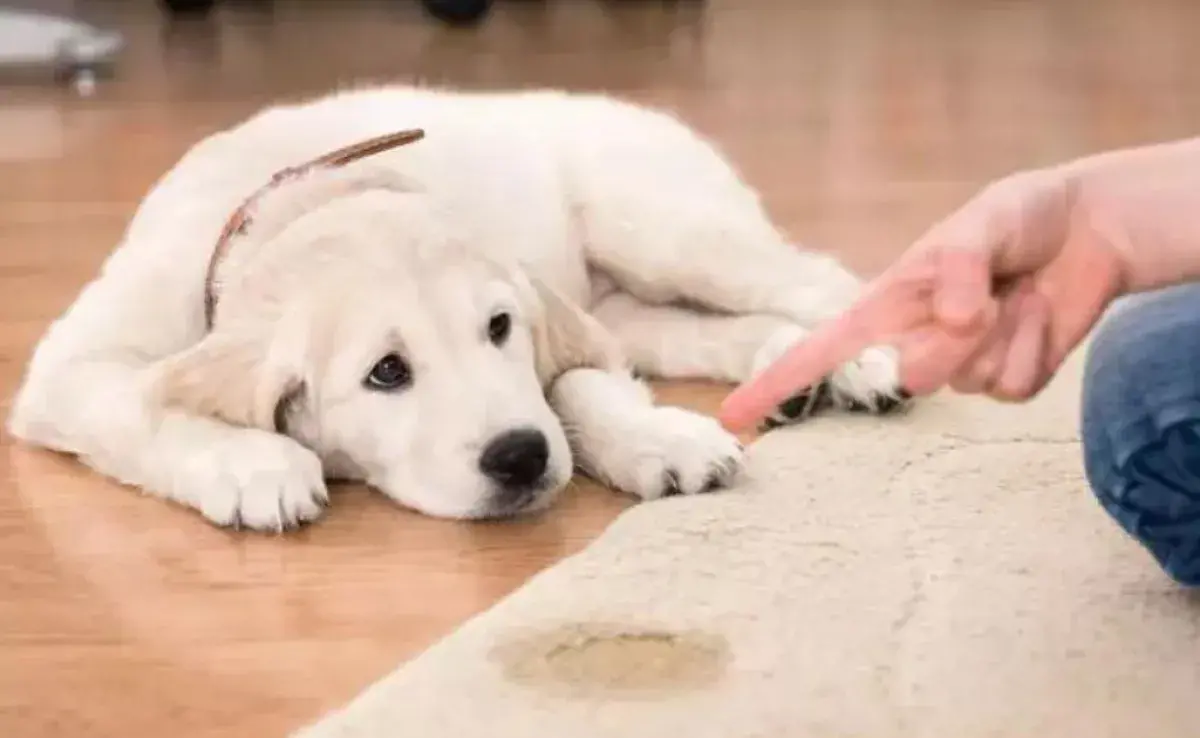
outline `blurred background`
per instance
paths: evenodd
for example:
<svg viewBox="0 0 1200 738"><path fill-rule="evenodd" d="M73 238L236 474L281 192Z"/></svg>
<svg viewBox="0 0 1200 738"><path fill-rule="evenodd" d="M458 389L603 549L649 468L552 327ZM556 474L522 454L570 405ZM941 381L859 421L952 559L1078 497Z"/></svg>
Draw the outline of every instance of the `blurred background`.
<svg viewBox="0 0 1200 738"><path fill-rule="evenodd" d="M834 252L864 274L880 270L921 231L995 176L1107 148L1194 135L1200 126L1200 2L1181 0L549 0L239 0L175 3L148 0L0 0L0 415L38 336L101 265L148 187L193 143L271 103L373 82L402 82L479 89L546 87L601 91L671 109L718 144L762 194L774 218L798 243ZM411 516L361 491L346 492L320 527L278 540L218 532L193 515L100 481L69 461L19 448L0 439L0 736L202 735L279 735L334 707L549 564L580 549L628 503L608 492L576 489L547 519L509 526L468 528ZM714 408L722 393L690 388L682 402Z"/></svg>
<svg viewBox="0 0 1200 738"><path fill-rule="evenodd" d="M1008 171L1102 148L1193 132L1197 117L1197 56L1193 36L1200 4L1180 0L658 0L0 0L0 8L32 9L78 19L119 34L124 44L87 97L54 80L54 64L0 76L0 179L7 208L16 200L128 207L189 142L243 117L269 101L313 95L336 87L383 80L479 88L548 86L609 92L674 109L720 144L763 191L780 220L811 245L846 250L855 267L876 270L897 247L986 178ZM457 25L433 16L431 6L447 17L463 8L481 13L473 24ZM71 162L70 182L55 172L61 162Z"/></svg>

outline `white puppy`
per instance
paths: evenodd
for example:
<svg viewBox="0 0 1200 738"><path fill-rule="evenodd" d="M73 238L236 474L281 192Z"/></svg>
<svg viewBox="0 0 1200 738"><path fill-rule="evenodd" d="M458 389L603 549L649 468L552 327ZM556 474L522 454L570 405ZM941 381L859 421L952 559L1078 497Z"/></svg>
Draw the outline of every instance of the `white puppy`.
<svg viewBox="0 0 1200 738"><path fill-rule="evenodd" d="M103 270L46 334L34 353L9 422L12 433L31 443L76 455L100 473L197 509L216 524L278 530L318 517L327 498L325 479L361 480L426 515L462 518L505 516L546 507L576 469L643 499L702 492L726 484L741 466L741 447L712 418L657 405L634 374L744 382L813 326L849 305L860 281L831 258L789 246L766 216L758 197L714 148L667 114L596 96L546 92L471 94L401 87L352 90L296 105L276 106L195 146L148 194ZM900 404L894 355L874 348L784 409L792 421L823 404L882 412ZM276 173L347 145L406 128L424 129L425 139L339 167L325 167L277 185L256 202L247 226L214 254L229 217Z"/></svg>

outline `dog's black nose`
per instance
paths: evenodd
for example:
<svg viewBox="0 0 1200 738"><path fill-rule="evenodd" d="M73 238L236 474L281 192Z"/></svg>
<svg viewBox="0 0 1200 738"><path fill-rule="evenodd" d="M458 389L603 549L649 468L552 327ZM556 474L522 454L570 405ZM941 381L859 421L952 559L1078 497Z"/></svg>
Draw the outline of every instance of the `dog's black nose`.
<svg viewBox="0 0 1200 738"><path fill-rule="evenodd" d="M481 471L507 490L525 490L535 485L545 475L549 457L549 447L546 437L539 431L532 429L518 429L503 433L490 441L484 449L479 462Z"/></svg>

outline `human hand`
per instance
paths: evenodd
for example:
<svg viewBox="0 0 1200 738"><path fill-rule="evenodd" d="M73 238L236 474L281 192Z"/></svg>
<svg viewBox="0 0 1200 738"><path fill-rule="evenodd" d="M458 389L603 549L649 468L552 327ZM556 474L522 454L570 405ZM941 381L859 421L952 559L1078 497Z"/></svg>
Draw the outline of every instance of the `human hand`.
<svg viewBox="0 0 1200 738"><path fill-rule="evenodd" d="M1099 318L1108 303L1122 292L1126 258L1094 226L1092 214L1081 212L1076 184L1062 169L1019 173L990 185L923 236L888 271L868 285L862 297L839 317L822 326L757 377L734 391L723 404L719 418L727 428L737 431L752 425L800 388L810 386L870 345L891 344L899 351L901 385L912 395L927 395L947 385L960 392L984 394L1013 402L1036 396Z"/></svg>

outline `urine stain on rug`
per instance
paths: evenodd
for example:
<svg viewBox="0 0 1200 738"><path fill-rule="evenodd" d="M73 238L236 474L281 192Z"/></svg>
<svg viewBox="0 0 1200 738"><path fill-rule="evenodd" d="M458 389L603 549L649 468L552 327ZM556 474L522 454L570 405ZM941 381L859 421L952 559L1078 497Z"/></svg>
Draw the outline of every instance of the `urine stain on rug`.
<svg viewBox="0 0 1200 738"><path fill-rule="evenodd" d="M729 644L720 636L694 631L677 632L606 623L575 623L541 631L524 632L502 643L491 653L507 681L552 695L566 698L645 699L664 698L709 687L721 679L730 661Z"/></svg>

